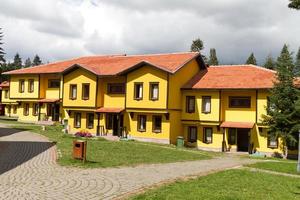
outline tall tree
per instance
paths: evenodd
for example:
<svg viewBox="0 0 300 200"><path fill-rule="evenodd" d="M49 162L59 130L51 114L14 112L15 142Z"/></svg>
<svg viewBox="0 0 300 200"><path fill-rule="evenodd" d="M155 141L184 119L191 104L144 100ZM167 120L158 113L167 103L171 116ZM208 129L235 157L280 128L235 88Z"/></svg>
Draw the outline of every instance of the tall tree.
<svg viewBox="0 0 300 200"><path fill-rule="evenodd" d="M289 8L300 10L300 0L290 0L290 3L288 5Z"/></svg>
<svg viewBox="0 0 300 200"><path fill-rule="evenodd" d="M3 48L2 49L3 42L2 41L3 37L3 33L1 31L1 27L0 29L0 64L1 64L5 62L4 55L5 54Z"/></svg>
<svg viewBox="0 0 300 200"><path fill-rule="evenodd" d="M215 48L211 48L210 50L209 65L218 65L219 64L218 59L216 53L216 49Z"/></svg>
<svg viewBox="0 0 300 200"><path fill-rule="evenodd" d="M22 68L22 60L19 54L17 52L16 55L14 57L13 65L15 69L19 69Z"/></svg>
<svg viewBox="0 0 300 200"><path fill-rule="evenodd" d="M193 52L199 52L204 49L204 45L202 40L199 38L196 39L192 41L192 46L191 44L190 50Z"/></svg>
<svg viewBox="0 0 300 200"><path fill-rule="evenodd" d="M257 65L256 59L254 55L254 53L251 53L247 60L245 64L250 64Z"/></svg>
<svg viewBox="0 0 300 200"><path fill-rule="evenodd" d="M41 65L42 63L42 61L38 55L35 55L35 56L32 63L33 66Z"/></svg>
<svg viewBox="0 0 300 200"><path fill-rule="evenodd" d="M25 61L24 66L25 68L33 66L32 65L32 63L30 58L27 58Z"/></svg>
<svg viewBox="0 0 300 200"><path fill-rule="evenodd" d="M296 116L300 115L297 111L295 105L299 98L299 91L294 87L293 80L293 73L291 69L293 69L293 59L291 54L288 49L288 45L284 45L280 55L277 60L276 67L276 77L277 81L274 83L274 87L270 90L271 94L269 101L267 110L269 114L264 116L264 123L269 126L269 133L271 138L276 138L280 137L282 140L284 149L283 150L285 159L287 157L288 149L289 144L296 141L295 136L295 125L297 125L299 120Z"/></svg>
<svg viewBox="0 0 300 200"><path fill-rule="evenodd" d="M268 69L270 69L274 70L275 68L275 66L276 64L271 55L268 55L265 62L263 66Z"/></svg>
<svg viewBox="0 0 300 200"><path fill-rule="evenodd" d="M298 52L297 52L295 60L294 73L295 76L300 76L300 48L299 46Z"/></svg>

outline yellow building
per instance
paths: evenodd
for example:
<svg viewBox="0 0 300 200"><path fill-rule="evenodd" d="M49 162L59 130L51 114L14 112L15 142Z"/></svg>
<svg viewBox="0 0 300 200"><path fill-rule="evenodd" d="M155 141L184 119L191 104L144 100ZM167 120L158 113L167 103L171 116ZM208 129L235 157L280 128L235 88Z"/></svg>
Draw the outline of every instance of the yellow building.
<svg viewBox="0 0 300 200"><path fill-rule="evenodd" d="M17 113L20 121L60 121L65 119L70 133L83 132L88 132L98 136L105 135L133 138L138 140L165 143L176 143L177 136L183 136L186 145L196 147L200 149L220 151L243 151L251 153L258 152L269 154L282 153L281 140L274 140L268 137L268 128L262 125L262 115L266 114L267 100L275 78L274 71L251 65L229 66L205 66L200 53L182 53L143 55L128 56L124 55L96 56L84 57L8 72L10 76L10 89L9 100L16 102L18 106Z"/></svg>

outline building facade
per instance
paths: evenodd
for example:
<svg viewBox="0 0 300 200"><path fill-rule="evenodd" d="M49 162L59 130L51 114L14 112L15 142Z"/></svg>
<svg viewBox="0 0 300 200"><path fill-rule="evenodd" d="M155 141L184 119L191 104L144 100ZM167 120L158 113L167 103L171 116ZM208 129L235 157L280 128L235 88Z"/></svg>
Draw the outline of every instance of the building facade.
<svg viewBox="0 0 300 200"><path fill-rule="evenodd" d="M185 53L142 55L131 56L121 55L83 57L75 59L7 72L10 76L8 100L17 105L16 113L20 121L65 121L68 125L70 133L85 131L97 135L110 135L133 138L138 140L165 143L176 143L177 136L184 136L186 145L196 147L200 149L220 151L243 151L251 153L258 152L269 154L282 153L281 139L271 139L268 135L268 128L262 124L262 116L266 114L269 91L273 86L275 75L274 71L251 65L229 66L205 66L200 53Z"/></svg>

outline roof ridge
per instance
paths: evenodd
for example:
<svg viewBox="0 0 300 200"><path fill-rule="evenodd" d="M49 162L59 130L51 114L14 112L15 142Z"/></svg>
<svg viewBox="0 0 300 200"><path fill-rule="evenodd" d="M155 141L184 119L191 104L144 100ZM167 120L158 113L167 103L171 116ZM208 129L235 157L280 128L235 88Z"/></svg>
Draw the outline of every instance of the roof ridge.
<svg viewBox="0 0 300 200"><path fill-rule="evenodd" d="M250 64L242 64L238 65L240 64L237 64L233 65L217 65L209 66L209 68L213 67L211 68L226 67L251 67L256 68L262 70L268 71L271 72L276 73L276 71L274 70L268 69L262 66Z"/></svg>
<svg viewBox="0 0 300 200"><path fill-rule="evenodd" d="M170 53L161 53L145 54L138 54L126 55L126 57L134 57L149 56L154 56L165 55L169 55L184 54L200 54L200 52L174 52Z"/></svg>

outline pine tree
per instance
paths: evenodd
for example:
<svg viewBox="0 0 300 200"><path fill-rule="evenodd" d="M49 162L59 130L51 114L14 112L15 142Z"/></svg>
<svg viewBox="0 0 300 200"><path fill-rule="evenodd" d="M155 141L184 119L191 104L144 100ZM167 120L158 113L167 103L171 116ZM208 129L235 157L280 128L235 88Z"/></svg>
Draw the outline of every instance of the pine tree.
<svg viewBox="0 0 300 200"><path fill-rule="evenodd" d="M4 54L5 54L3 48L1 47L3 44L3 42L1 42L3 37L3 33L1 31L1 27L0 29L0 64L5 63Z"/></svg>
<svg viewBox="0 0 300 200"><path fill-rule="evenodd" d="M300 46L296 55L295 63L294 70L294 76L300 76Z"/></svg>
<svg viewBox="0 0 300 200"><path fill-rule="evenodd" d="M42 62L39 56L37 55L35 55L35 56L32 63L33 66L41 65L42 63Z"/></svg>
<svg viewBox="0 0 300 200"><path fill-rule="evenodd" d="M271 55L267 55L269 56L267 57L264 65L263 66L268 69L274 70L275 68L275 66L276 64Z"/></svg>
<svg viewBox="0 0 300 200"><path fill-rule="evenodd" d="M209 65L218 65L219 64L218 59L217 57L215 48L211 48L210 50Z"/></svg>
<svg viewBox="0 0 300 200"><path fill-rule="evenodd" d="M300 0L290 0L290 3L288 5L289 8L300 10Z"/></svg>
<svg viewBox="0 0 300 200"><path fill-rule="evenodd" d="M250 64L257 65L256 59L253 53L251 53L247 60L245 64Z"/></svg>
<svg viewBox="0 0 300 200"><path fill-rule="evenodd" d="M31 59L29 58L28 57L25 61L24 66L26 68L33 66L32 65Z"/></svg>
<svg viewBox="0 0 300 200"><path fill-rule="evenodd" d="M288 146L290 143L295 142L295 125L297 125L299 120L296 116L300 116L300 113L297 112L295 105L299 98L299 91L294 87L293 82L293 73L291 69L293 68L293 61L292 56L288 49L287 45L284 45L280 55L277 60L276 67L276 77L277 81L274 83L274 87L270 90L271 94L269 101L269 105L267 109L268 115L263 116L265 124L269 126L269 131L270 137L275 138L281 137L284 148L284 157L287 158Z"/></svg>
<svg viewBox="0 0 300 200"><path fill-rule="evenodd" d="M192 41L192 46L191 44L190 50L193 52L199 52L204 49L203 41L199 38L196 39Z"/></svg>
<svg viewBox="0 0 300 200"><path fill-rule="evenodd" d="M22 60L19 54L17 52L16 55L15 54L13 65L15 69L19 69L22 68Z"/></svg>

